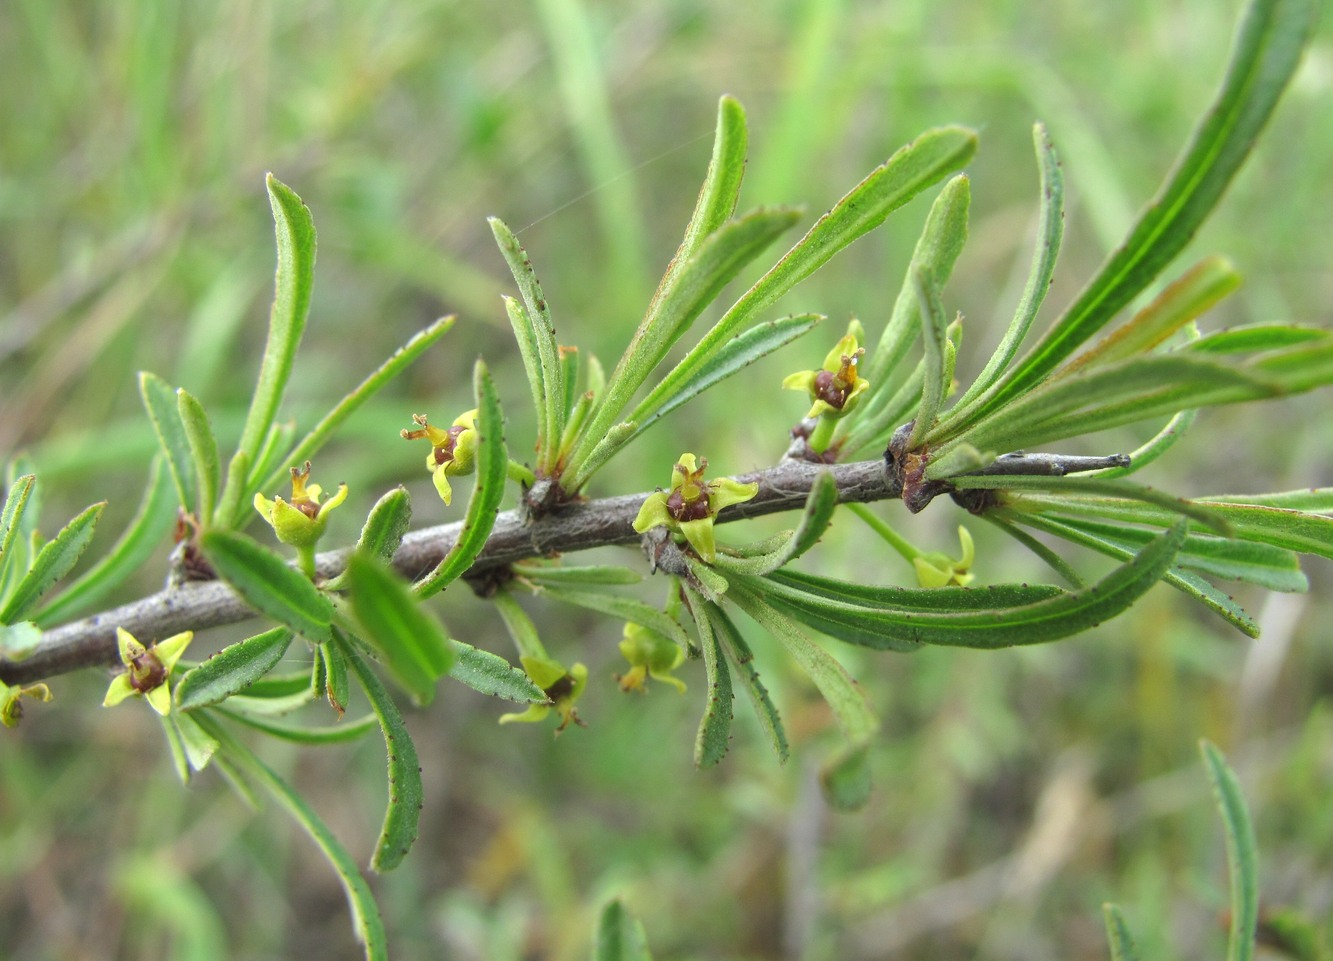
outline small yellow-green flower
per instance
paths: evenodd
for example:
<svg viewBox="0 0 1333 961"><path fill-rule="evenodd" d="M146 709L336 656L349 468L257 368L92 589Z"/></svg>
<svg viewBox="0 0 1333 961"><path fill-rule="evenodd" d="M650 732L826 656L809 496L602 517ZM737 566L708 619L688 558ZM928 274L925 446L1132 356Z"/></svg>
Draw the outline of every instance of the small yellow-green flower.
<svg viewBox="0 0 1333 961"><path fill-rule="evenodd" d="M312 465L307 461L302 469L291 467L292 493L290 503L279 496L271 500L256 492L253 506L271 526L282 543L302 549L312 549L325 530L329 513L346 499L348 492L347 484L340 484L338 491L326 502L321 505L322 488L317 484L307 484Z"/></svg>
<svg viewBox="0 0 1333 961"><path fill-rule="evenodd" d="M191 631L180 633L147 648L125 630L117 627L119 657L127 670L114 678L104 700L104 706L110 707L133 695L142 695L159 715L166 716L171 710L169 679L171 673L193 636Z"/></svg>
<svg viewBox="0 0 1333 961"><path fill-rule="evenodd" d="M413 440L425 438L431 442L432 449L426 460L426 467L431 471L436 489L446 506L451 505L452 491L448 477L453 476L465 476L475 471L475 457L478 440L475 425L477 410L473 409L461 414L448 429L429 426L426 415L414 414L412 419L419 427L415 430L403 429L400 435L405 439Z"/></svg>
<svg viewBox="0 0 1333 961"><path fill-rule="evenodd" d="M588 671L583 663L575 663L568 670L559 662L548 657L521 656L520 661L529 678L545 692L551 704L531 704L524 712L503 714L498 721L503 724L513 722L534 723L543 721L553 709L559 714L561 721L555 733L565 730L571 722L583 726L574 705L586 686Z"/></svg>
<svg viewBox="0 0 1333 961"><path fill-rule="evenodd" d="M39 683L27 686L10 685L0 682L0 724L10 728L17 727L22 717L23 711L20 699L24 697L43 702L52 701L52 695L46 683Z"/></svg>
<svg viewBox="0 0 1333 961"><path fill-rule="evenodd" d="M862 329L860 323L854 320L849 325L848 331L835 345L826 357L820 369L803 371L787 376L780 385L785 389L805 390L813 402L805 417L810 418L825 416L837 419L850 412L859 402L860 397L870 386L868 381L858 375L859 364L866 351L859 344Z"/></svg>
<svg viewBox="0 0 1333 961"><path fill-rule="evenodd" d="M705 482L703 475L708 463L705 457L697 463L693 453L683 453L674 466L671 487L668 491L659 490L646 498L633 524L634 531L641 534L655 527L664 526L674 532L682 534L700 558L709 563L715 559L716 552L713 525L719 511L728 506L751 500L758 491L757 483L742 484L728 478Z"/></svg>
<svg viewBox="0 0 1333 961"><path fill-rule="evenodd" d="M670 673L682 664L685 658L685 651L675 642L668 637L641 625L630 622L626 623L619 649L631 666L629 671L617 677L622 691L643 690L649 677L673 686L683 694L686 689L685 684Z"/></svg>
<svg viewBox="0 0 1333 961"><path fill-rule="evenodd" d="M970 570L975 556L973 540L968 530L960 525L958 529L961 549L961 558L955 561L941 552L926 553L914 558L913 563L917 573L918 580L922 587L933 588L954 584L965 587L974 580L975 576Z"/></svg>

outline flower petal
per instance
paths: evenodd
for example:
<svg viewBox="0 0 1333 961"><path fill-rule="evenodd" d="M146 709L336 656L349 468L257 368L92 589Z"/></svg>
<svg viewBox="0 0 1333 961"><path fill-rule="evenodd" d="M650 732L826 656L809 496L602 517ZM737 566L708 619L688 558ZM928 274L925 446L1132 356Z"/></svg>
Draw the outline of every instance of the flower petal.
<svg viewBox="0 0 1333 961"><path fill-rule="evenodd" d="M715 560L716 550L712 516L693 521L680 522L678 525L681 532L700 558L707 563L711 563Z"/></svg>
<svg viewBox="0 0 1333 961"><path fill-rule="evenodd" d="M641 507L632 525L635 532L641 534L654 527L663 526L671 527L674 521L667 508L668 495L664 492L658 491L648 496Z"/></svg>
<svg viewBox="0 0 1333 961"><path fill-rule="evenodd" d="M103 707L111 707L117 705L126 698L137 693L131 684L128 672L116 675L109 686L103 703Z"/></svg>

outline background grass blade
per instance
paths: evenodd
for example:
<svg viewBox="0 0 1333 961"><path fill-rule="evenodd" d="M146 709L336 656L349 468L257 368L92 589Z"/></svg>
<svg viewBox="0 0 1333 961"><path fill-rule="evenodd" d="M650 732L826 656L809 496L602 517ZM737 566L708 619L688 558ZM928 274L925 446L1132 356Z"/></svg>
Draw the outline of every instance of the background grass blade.
<svg viewBox="0 0 1333 961"><path fill-rule="evenodd" d="M1221 752L1205 739L1200 746L1218 810L1223 822L1231 889L1230 910L1230 931L1227 956L1228 961L1253 961L1259 908L1257 846L1247 807L1237 779Z"/></svg>

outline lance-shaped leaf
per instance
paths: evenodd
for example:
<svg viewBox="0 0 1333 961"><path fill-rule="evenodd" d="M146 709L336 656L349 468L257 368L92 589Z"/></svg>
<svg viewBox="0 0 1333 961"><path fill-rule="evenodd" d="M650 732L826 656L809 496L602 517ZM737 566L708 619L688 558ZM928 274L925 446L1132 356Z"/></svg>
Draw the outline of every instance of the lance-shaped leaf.
<svg viewBox="0 0 1333 961"><path fill-rule="evenodd" d="M323 644L316 649L316 656L322 660L324 667L322 672L323 690L319 692L340 718L344 714L350 701L349 661L342 648L336 644Z"/></svg>
<svg viewBox="0 0 1333 961"><path fill-rule="evenodd" d="M195 477L194 461L189 441L174 391L162 378L142 370L139 374L139 387L142 400L170 469L181 507L189 512L195 510L198 502L198 487Z"/></svg>
<svg viewBox="0 0 1333 961"><path fill-rule="evenodd" d="M630 568L614 565L568 566L561 563L551 563L539 561L529 561L512 565L513 572L518 576L539 585L626 585L639 583L644 579L640 573Z"/></svg>
<svg viewBox="0 0 1333 961"><path fill-rule="evenodd" d="M946 184L933 203L916 245L893 309L873 352L861 367L860 374L872 384L864 404L875 407L891 388L894 372L906 355L922 324L914 277L920 273L937 291L944 287L966 242L970 204L970 180L964 175L957 175Z"/></svg>
<svg viewBox="0 0 1333 961"><path fill-rule="evenodd" d="M1315 18L1316 4L1308 0L1257 0L1248 6L1232 50L1228 70L1214 101L1153 200L1145 208L1122 245L1114 251L1071 306L1024 358L972 410L970 423L1027 392L1144 290L1186 245L1215 206L1249 152L1299 62Z"/></svg>
<svg viewBox="0 0 1333 961"><path fill-rule="evenodd" d="M0 611L0 624L11 624L24 619L44 593L71 570L91 540L98 520L106 505L106 501L90 506L74 518L49 542L44 545L23 577L17 582Z"/></svg>
<svg viewBox="0 0 1333 961"><path fill-rule="evenodd" d="M825 472L818 477L811 486L800 525L784 537L775 538L771 549L751 556L735 557L721 552L715 560L715 566L723 570L742 574L763 575L783 567L809 550L827 531L838 504L838 491L836 482L831 473Z"/></svg>
<svg viewBox="0 0 1333 961"><path fill-rule="evenodd" d="M277 254L274 298L270 315L269 329L256 387L237 448L247 454L251 465L262 464L261 449L268 438L289 379L297 350L305 328L311 297L316 249L316 235L310 211L293 191L268 173L266 183L274 218ZM228 486L242 481L229 476Z"/></svg>
<svg viewBox="0 0 1333 961"><path fill-rule="evenodd" d="M525 368L538 405L539 443L538 466L546 471L554 467L558 446L562 437L565 411L563 377L555 331L548 306L530 260L515 236L502 221L493 217L488 220L500 249L520 291L523 311L516 311L511 301L506 303Z"/></svg>
<svg viewBox="0 0 1333 961"><path fill-rule="evenodd" d="M342 399L293 447L277 461L276 467L266 472L262 480L252 485L252 490L242 492L241 502L248 508L249 499L243 494L275 487L285 480L287 468L310 460L323 446L334 431L356 411L418 358L453 326L456 317L447 316L437 320L424 329L416 333Z"/></svg>
<svg viewBox="0 0 1333 961"><path fill-rule="evenodd" d="M194 503L195 513L201 526L206 528L212 523L213 511L219 494L220 472L220 456L217 442L205 411L199 401L182 388L176 391L178 414L189 448L198 498Z"/></svg>
<svg viewBox="0 0 1333 961"><path fill-rule="evenodd" d="M683 648L689 648L689 639L681 625L671 616L644 602L631 597L589 590L581 590L561 585L548 587L543 593L557 600L599 612L615 618L636 623L669 637Z"/></svg>
<svg viewBox="0 0 1333 961"><path fill-rule="evenodd" d="M201 546L206 556L218 572L251 607L313 641L328 641L333 614L333 604L305 576L285 562L280 556L240 533L215 529L201 536Z"/></svg>
<svg viewBox="0 0 1333 961"><path fill-rule="evenodd" d="M533 683L526 673L499 656L453 639L451 643L456 659L449 671L449 677L484 695L501 698L519 703L541 704L548 703L549 699L543 690Z"/></svg>
<svg viewBox="0 0 1333 961"><path fill-rule="evenodd" d="M291 724L269 720L261 716L229 710L224 707L217 709L219 713L237 722L277 738L298 744L313 745L343 744L358 740L379 727L378 719L372 712L355 720L341 720L334 724L319 726Z"/></svg>
<svg viewBox="0 0 1333 961"><path fill-rule="evenodd" d="M764 580L764 600L780 607L813 628L849 643L876 648L905 650L920 643L988 649L1049 642L1084 631L1121 613L1167 573L1186 532L1183 520L1143 549L1135 557L1089 587L1068 593L1057 588L1011 585L989 589L941 588L918 592L885 590L877 599L875 589L846 584L835 590L835 580L819 579L820 595L802 588L811 581L808 575L796 576L789 572L776 572ZM933 603L920 595L937 594ZM1043 593L1041 599L1020 602Z"/></svg>
<svg viewBox="0 0 1333 961"><path fill-rule="evenodd" d="M1037 156L1040 184L1040 201L1036 244L1027 280L1019 304L1001 341L981 372L956 404L945 421L966 410L974 398L985 392L1003 373L1013 359L1027 334L1050 288L1063 237L1064 217L1064 185L1059 161L1044 125L1038 122L1033 129L1033 139Z"/></svg>
<svg viewBox="0 0 1333 961"><path fill-rule="evenodd" d="M290 646L294 634L286 628L274 628L225 647L198 666L185 673L175 686L173 692L178 706L185 711L218 703L247 688L274 668L281 660Z"/></svg>
<svg viewBox="0 0 1333 961"><path fill-rule="evenodd" d="M385 493L372 508L367 517L354 551L376 558L386 563L391 563L410 525L411 513L410 495L406 489L400 486ZM326 591L340 591L345 586L346 570L329 580L324 586Z"/></svg>
<svg viewBox="0 0 1333 961"><path fill-rule="evenodd" d="M917 301L921 325L923 348L923 380L921 398L907 445L908 449L914 449L936 421L951 374L951 368L948 364L948 323L941 301L938 287L924 271L919 268L912 273L912 288Z"/></svg>
<svg viewBox="0 0 1333 961"><path fill-rule="evenodd" d="M19 576L23 568L19 561L18 555L23 547L23 518L31 497L36 489L36 476L30 473L13 478L10 482L3 507L0 511L0 596L3 596L6 585Z"/></svg>
<svg viewBox="0 0 1333 961"><path fill-rule="evenodd" d="M1234 599L1198 575L1180 568L1172 568L1163 575L1163 581L1202 603L1248 636L1257 638L1260 632L1258 624ZM1022 523L1121 560L1133 557L1136 546L1122 539L1109 539L1089 531L1086 523L1074 523L1049 517L1001 510L992 513L999 515L999 520ZM1115 528L1116 532L1131 531L1141 533L1137 528Z"/></svg>
<svg viewBox="0 0 1333 961"><path fill-rule="evenodd" d="M141 502L135 516L112 548L35 614L34 619L39 625L48 626L65 621L107 595L140 569L161 543L176 517L177 503L170 475L162 457L155 457L152 462Z"/></svg>
<svg viewBox="0 0 1333 961"><path fill-rule="evenodd" d="M1326 329L1291 325L1257 324L1237 327L1206 334L1187 345L1185 349L1196 352L1223 354L1267 351L1327 340L1329 333Z"/></svg>
<svg viewBox="0 0 1333 961"><path fill-rule="evenodd" d="M355 862L330 830L301 796L249 749L205 712L198 717L199 725L221 745L219 759L232 766L249 781L263 788L301 827L316 844L339 876L349 903L356 935L363 947L367 961L388 961L386 937L382 919L370 888Z"/></svg>
<svg viewBox="0 0 1333 961"><path fill-rule="evenodd" d="M631 437L636 436L659 419L763 357L792 342L812 330L826 318L818 314L800 314L761 323L751 328L730 341L713 357L698 367L691 379L681 385L675 394L663 398L659 407L637 424L637 429Z"/></svg>
<svg viewBox="0 0 1333 961"><path fill-rule="evenodd" d="M892 211L970 161L976 150L976 133L957 126L930 130L902 148L839 201L781 260L752 286L640 404L639 409L655 410L664 399L678 393L681 385L693 379L699 368L729 341L758 320L758 315L854 241L882 223Z"/></svg>
<svg viewBox="0 0 1333 961"><path fill-rule="evenodd" d="M358 635L374 649L392 678L419 703L428 703L433 699L436 682L449 671L454 659L448 636L436 618L424 608L412 590L382 562L368 556L354 553L348 563L346 583L350 591L351 609L364 632Z"/></svg>
<svg viewBox="0 0 1333 961"><path fill-rule="evenodd" d="M1056 376L1088 367L1122 360L1151 351L1191 321L1196 319L1238 288L1241 281L1240 275L1227 259L1219 256L1212 256L1204 259L1167 287L1146 307L1140 311L1128 322L1105 337L1096 345L1069 362Z"/></svg>
<svg viewBox="0 0 1333 961"><path fill-rule="evenodd" d="M417 751L395 703L377 677L341 634L335 634L333 645L347 661L348 666L362 688L381 727L385 742L388 766L388 802L385 818L370 866L379 873L391 870L400 864L416 839L424 794Z"/></svg>
<svg viewBox="0 0 1333 961"><path fill-rule="evenodd" d="M1112 903L1107 903L1102 906L1112 961L1139 961L1140 957L1137 947L1120 908Z"/></svg>
<svg viewBox="0 0 1333 961"><path fill-rule="evenodd" d="M1180 498L1159 490L1121 480L1071 476L980 475L953 478L952 483L961 490L1056 491L1072 498L1081 496L1115 498L1126 501L1136 501L1165 510L1169 519L1172 514L1187 517L1225 536L1231 535L1232 531L1223 513L1195 500ZM1171 519L1157 526L1166 526L1175 519Z"/></svg>
<svg viewBox="0 0 1333 961"><path fill-rule="evenodd" d="M1230 536L1269 544L1301 553L1310 553L1333 559L1333 518L1320 513L1329 509L1330 488L1265 495L1215 495L1191 499L1191 503L1204 507L1227 524ZM1111 497L1069 497L1052 494L1024 494L1009 499L1017 509L1098 517L1123 523L1165 526L1172 522L1172 512L1153 505Z"/></svg>
<svg viewBox="0 0 1333 961"><path fill-rule="evenodd" d="M735 277L799 219L799 211L781 208L757 210L723 225L703 240L664 280L608 382L602 398L585 429L583 441L573 456L571 467L576 469L583 456L590 452L609 427L618 422L624 409L677 341ZM654 409L639 407L630 419L642 422Z"/></svg>
<svg viewBox="0 0 1333 961"><path fill-rule="evenodd" d="M1219 750L1206 740L1199 743L1218 810L1222 818L1231 888L1230 909L1231 917L1227 961L1250 961L1253 957L1259 910L1257 845L1245 800L1236 777Z"/></svg>
<svg viewBox="0 0 1333 961"><path fill-rule="evenodd" d="M728 750L733 712L733 691L729 669L709 615L709 604L701 595L690 591L690 605L704 660L708 690L705 710L697 731L694 754L695 766L701 768L714 766L722 760Z"/></svg>
<svg viewBox="0 0 1333 961"><path fill-rule="evenodd" d="M764 593L753 592L750 586L754 581L747 579L744 584L734 584L729 596L767 632L777 640L810 678L829 705L846 741L847 749L854 752L867 746L878 727L878 723L857 683L840 663L811 639L785 614L769 603Z"/></svg>
<svg viewBox="0 0 1333 961"><path fill-rule="evenodd" d="M731 218L736 207L745 169L748 135L745 112L739 101L729 95L719 99L716 132L708 169L680 247L667 270L664 280L670 278L676 269L675 265L691 255L702 242Z"/></svg>
<svg viewBox="0 0 1333 961"><path fill-rule="evenodd" d="M470 568L490 536L505 490L508 456L504 435L503 411L487 368L479 358L474 368L474 391L477 412L473 428L477 435L475 459L476 480L461 530L453 546L432 572L417 582L413 589L422 599L442 590Z"/></svg>
<svg viewBox="0 0 1333 961"><path fill-rule="evenodd" d="M789 746L780 715L754 665L754 654L743 636L722 608L715 604L705 607L715 635L722 644L727 655L739 672L761 728L774 751L780 763L785 763L789 755Z"/></svg>
<svg viewBox="0 0 1333 961"><path fill-rule="evenodd" d="M598 920L596 937L593 948L593 961L652 961L645 932L641 923L619 899L614 899L603 908Z"/></svg>

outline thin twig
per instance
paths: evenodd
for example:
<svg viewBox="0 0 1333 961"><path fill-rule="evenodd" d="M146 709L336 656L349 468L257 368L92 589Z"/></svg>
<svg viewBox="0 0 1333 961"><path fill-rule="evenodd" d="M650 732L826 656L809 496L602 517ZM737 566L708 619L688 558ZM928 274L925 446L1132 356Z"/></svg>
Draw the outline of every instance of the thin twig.
<svg viewBox="0 0 1333 961"><path fill-rule="evenodd" d="M11 684L26 683L83 668L118 663L115 628L122 627L145 643L186 630L199 630L246 620L255 614L229 586L219 581L193 581L46 631L39 646L21 662L0 658L0 681ZM471 577L528 558L571 553L597 547L635 543L639 538L631 526L647 494L642 493L568 504L532 522L516 510L499 513L490 537L469 573ZM719 523L803 508L815 478L826 471L834 475L841 503L870 502L900 497L881 460L828 465L786 460L771 468L735 477L739 483L757 482L759 490L753 499L725 509L717 519ZM435 567L456 542L463 524L459 522L408 532L394 558L394 566L408 579L416 579ZM1008 455L978 473L1023 473L1022 464L1029 463L1028 474L1051 474L1052 454ZM345 568L351 547L320 554L315 563L320 578L332 578ZM1081 464L1061 472L1092 469ZM1104 466L1104 459L1085 459L1097 466Z"/></svg>

